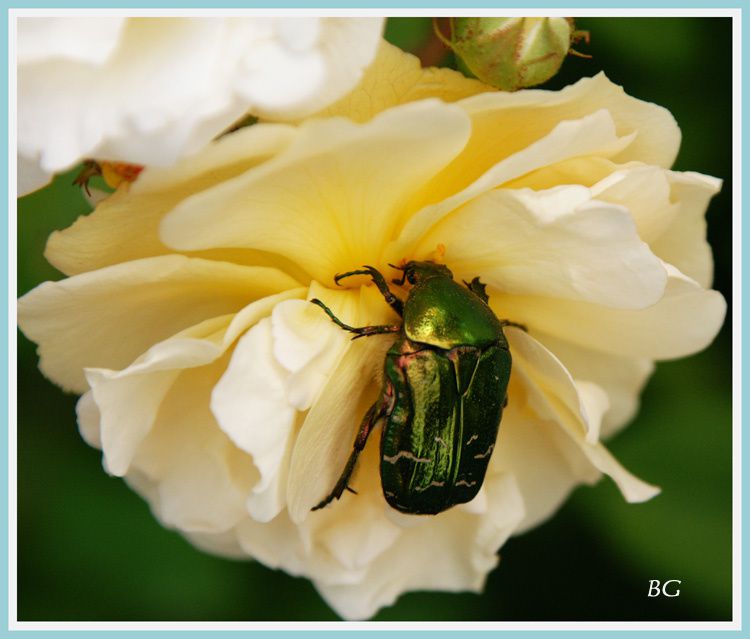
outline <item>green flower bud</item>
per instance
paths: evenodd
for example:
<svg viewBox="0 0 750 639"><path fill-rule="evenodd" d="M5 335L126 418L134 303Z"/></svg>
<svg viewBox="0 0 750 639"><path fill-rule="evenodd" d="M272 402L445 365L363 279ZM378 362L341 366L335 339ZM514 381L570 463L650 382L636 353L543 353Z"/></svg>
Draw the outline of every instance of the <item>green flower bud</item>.
<svg viewBox="0 0 750 639"><path fill-rule="evenodd" d="M481 18L452 18L452 39L447 43L461 59L469 71L482 81L505 91L510 91L541 84L555 75L569 51L572 42L588 35L574 30L573 20L565 18L512 18L485 17Z"/></svg>

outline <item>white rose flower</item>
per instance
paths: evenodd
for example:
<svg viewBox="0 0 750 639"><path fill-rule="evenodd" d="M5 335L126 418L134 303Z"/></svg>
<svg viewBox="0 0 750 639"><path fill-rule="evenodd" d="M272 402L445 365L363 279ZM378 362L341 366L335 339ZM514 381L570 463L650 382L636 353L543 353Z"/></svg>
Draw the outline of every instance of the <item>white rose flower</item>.
<svg viewBox="0 0 750 639"><path fill-rule="evenodd" d="M353 88L375 56L383 22L380 18L253 17L247 18L137 18L99 17L19 17L17 30L18 96L18 189L20 195L44 185L55 172L66 170L86 157L167 167L186 154L193 153L248 112L261 117L280 119L299 118L332 103Z"/></svg>
<svg viewBox="0 0 750 639"><path fill-rule="evenodd" d="M601 75L559 91L497 92L448 70L420 69L416 59L385 44L359 89L318 117L297 125L259 124L224 137L171 169L146 169L127 190L121 189L68 229L51 236L46 256L68 279L42 284L19 301L19 326L39 347L41 370L59 386L82 394L77 414L83 438L103 451L105 466L146 498L159 520L206 550L233 557L246 556L310 580L342 618L365 619L409 589L480 590L506 539L549 518L575 486L611 476L628 502L646 501L659 490L626 472L601 442L632 418L655 359L679 357L705 348L722 324L726 303L710 286L713 266L702 217L719 181L702 175L669 171L679 144L679 129L666 109L631 98ZM388 335L353 341L308 299L319 297L346 323L357 326L395 322L396 316L367 278L349 278L336 288L333 275L368 263L389 274L388 262L430 258L440 244L457 281L482 277L494 312L529 329L506 328L513 358L508 402L485 481L477 499L434 516L404 516L386 506L378 473L378 429L372 434L350 484L359 492L310 512L331 490L343 469L362 416L377 394Z"/></svg>

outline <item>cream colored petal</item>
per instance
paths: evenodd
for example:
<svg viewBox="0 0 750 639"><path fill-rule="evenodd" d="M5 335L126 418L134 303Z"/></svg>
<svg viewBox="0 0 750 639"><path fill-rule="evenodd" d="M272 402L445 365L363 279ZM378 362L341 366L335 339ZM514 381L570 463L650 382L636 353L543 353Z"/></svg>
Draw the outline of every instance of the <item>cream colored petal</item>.
<svg viewBox="0 0 750 639"><path fill-rule="evenodd" d="M100 429L100 424L101 416L92 392L88 391L81 396L76 405L77 422L79 427L79 432L86 443L94 448L101 449L102 445Z"/></svg>
<svg viewBox="0 0 750 639"><path fill-rule="evenodd" d="M726 310L726 302L719 292L702 289L698 284L669 265L665 265L668 275L664 297L651 307L638 310L614 309L588 303L528 296L493 296L490 290L490 302L497 315L527 325L532 333L536 330L583 347L625 357L653 359L667 359L685 356L702 350L713 340L723 323Z"/></svg>
<svg viewBox="0 0 750 639"><path fill-rule="evenodd" d="M249 456L238 450L221 430L209 409L211 391L227 365L226 356L209 365L182 371L162 401L155 424L141 445L133 462L135 471L145 474L155 485L156 490L150 501L165 524L185 532L218 533L228 531L246 516L245 499L259 477Z"/></svg>
<svg viewBox="0 0 750 639"><path fill-rule="evenodd" d="M262 125L249 127L223 137L199 154L186 159L169 169L145 169L128 189L123 187L98 205L95 211L79 218L70 228L52 233L49 239L45 255L49 262L68 276L127 261L172 253L158 238L158 226L163 216L184 198L244 172L286 147L295 134L291 127L279 125ZM244 262L228 252L215 258Z"/></svg>
<svg viewBox="0 0 750 639"><path fill-rule="evenodd" d="M578 156L593 155L610 156L625 148L631 139L617 137L614 122L608 112L601 110L576 120L559 122L545 135L523 147L519 147L495 163L479 162L477 155L467 148L458 159L423 187L421 192L413 198L412 205L422 200L435 203L420 209L406 224L398 240L389 250L389 259L400 259L403 254L410 254L414 246L429 229L448 214L472 199L524 174L543 166L558 163Z"/></svg>
<svg viewBox="0 0 750 639"><path fill-rule="evenodd" d="M525 392L520 386L520 382L515 381L509 392L509 403L503 414L498 440L488 470L489 477L498 472L510 474L515 478L523 500L524 517L513 534L519 534L536 526L553 515L575 488L582 483L593 485L602 475L587 459L580 449L555 422L542 419L522 403Z"/></svg>
<svg viewBox="0 0 750 639"><path fill-rule="evenodd" d="M297 263L318 281L329 282L335 273L345 271L364 263L378 263L384 246L400 222L401 206L418 186L437 172L459 152L468 137L469 120L459 108L434 101L426 101L391 109L364 125L356 125L342 119L314 120L304 124L296 141L288 150L262 166L184 201L162 220L161 239L177 250L194 250L221 247L244 247L273 252Z"/></svg>
<svg viewBox="0 0 750 639"><path fill-rule="evenodd" d="M364 578L373 562L387 560L394 545L398 543L403 528L387 516L390 510L383 497L379 471L379 437L381 433L380 428L368 442L366 449L360 457L358 467L351 485L357 489L357 495L350 495L309 517L315 545L315 552L331 559L324 564L310 564L315 568L312 577L333 584L356 584Z"/></svg>
<svg viewBox="0 0 750 639"><path fill-rule="evenodd" d="M137 448L150 430L162 401L182 369L201 366L214 360L222 354L221 339L231 317L225 316L203 322L174 337L155 345L128 367L120 371L89 368L85 370L86 378L101 416L101 441L107 468L112 475L121 476L126 473Z"/></svg>
<svg viewBox="0 0 750 639"><path fill-rule="evenodd" d="M475 94L494 90L493 88L450 69L432 67L422 68L418 58L382 40L375 61L368 67L356 88L339 101L316 114L319 117L346 116L356 122L365 122L386 109L391 107L432 97L436 97L445 102L452 102Z"/></svg>
<svg viewBox="0 0 750 639"><path fill-rule="evenodd" d="M671 200L677 202L678 210L672 225L658 238L651 243L653 252L705 287L710 287L713 281L713 262L711 248L706 239L706 222L705 217L710 199L721 189L721 181L713 177L691 172L683 173L669 172L668 177L671 188Z"/></svg>
<svg viewBox="0 0 750 639"><path fill-rule="evenodd" d="M231 559L240 560L247 560L247 556L239 544L235 529L232 529L225 532L217 533L202 533L196 532L190 533L183 535L197 548L208 553Z"/></svg>
<svg viewBox="0 0 750 639"><path fill-rule="evenodd" d="M492 139L503 151L509 145L521 149L548 132L558 121L578 119L603 109L611 114L619 137L633 136L632 143L613 157L616 162L639 161L668 168L673 163L680 145L681 135L678 126L670 112L665 108L627 95L621 87L612 83L602 72L592 78L584 78L560 91L534 90L487 93L465 99L461 103L472 115L477 130L475 137L479 143L480 126L487 147Z"/></svg>
<svg viewBox="0 0 750 639"><path fill-rule="evenodd" d="M83 367L122 369L155 343L208 318L238 311L253 300L296 287L297 282L275 269L245 266L173 255L144 259L117 265L57 282L45 282L18 301L18 324L29 338L39 344L40 368L50 379L67 389L82 392L88 388L83 373Z"/></svg>
<svg viewBox="0 0 750 639"><path fill-rule="evenodd" d="M364 578L359 583L339 585L314 580L317 589L333 609L345 619L367 619L382 607L392 604L401 593L412 590L479 591L483 587L486 575L497 563L497 550L513 532L523 516L523 504L513 477L509 475L499 475L488 479L485 485L491 505L491 516L475 516L459 509L452 509L432 518L424 525L403 529L397 541L382 560L372 562Z"/></svg>
<svg viewBox="0 0 750 639"><path fill-rule="evenodd" d="M673 162L679 145L680 134L672 115L663 108L628 97L620 87L612 84L602 73L594 78L586 78L560 91L531 90L514 92L489 92L467 98L458 102L472 118L472 136L463 153L428 184L413 202L415 209L461 195L460 201L464 201L482 191L519 178L525 174L572 158L590 156L613 159L618 162L635 160L667 167ZM604 112L611 131L605 131L595 125L597 114ZM621 142L604 144L603 134ZM553 143L547 151L542 142L547 139ZM509 171L512 165L519 169L519 159L525 169ZM578 130L570 128L577 122L583 123ZM451 199L450 204L453 209L459 202Z"/></svg>
<svg viewBox="0 0 750 639"><path fill-rule="evenodd" d="M357 583L364 578L369 564L389 548L401 530L384 515L385 506L378 474L378 443L376 438L368 445L360 459L355 481L358 493L316 513L300 524L294 524L285 510L267 524L260 524L256 521L246 520L238 526L238 538L247 552L269 566L282 569L293 574L302 574L340 584ZM350 534L342 535L342 527Z"/></svg>
<svg viewBox="0 0 750 639"><path fill-rule="evenodd" d="M566 410L566 419L564 425L571 430L584 437L594 430L598 432L598 425L590 422L573 379L557 358L540 343L521 329L510 327L505 329L506 336L510 345L513 358L513 374L520 375L520 379L526 381L526 403L540 418L559 421L559 415L550 408L549 396L554 397Z"/></svg>
<svg viewBox="0 0 750 639"><path fill-rule="evenodd" d="M349 344L351 336L334 324L320 309L307 300L324 296L330 303L333 296L341 299L331 307L335 314L348 315L341 307L354 302L355 298L343 291L337 295L313 282L306 301L296 300L277 305L272 316L272 327L275 359L289 372L286 382L287 401L299 411L308 410L327 382L335 367Z"/></svg>
<svg viewBox="0 0 750 639"><path fill-rule="evenodd" d="M291 522L286 511L282 511L277 517L270 521L261 523L248 517L239 522L236 528L236 532L238 540L245 553L270 568L280 568L289 574L296 576L305 574L306 553L305 549L309 547L309 542L306 538L307 532L303 526L298 526Z"/></svg>
<svg viewBox="0 0 750 639"><path fill-rule="evenodd" d="M625 500L630 503L641 503L651 499L660 493L660 488L642 481L627 471L601 443L589 444L585 446L586 455L595 467L612 478L617 485Z"/></svg>
<svg viewBox="0 0 750 639"><path fill-rule="evenodd" d="M225 333L223 342L225 349L232 344L251 327L257 323L261 318L270 315L273 309L279 304L288 300L303 298L309 291L309 287L298 287L300 288L291 289L275 295L270 295L250 304L234 315Z"/></svg>
<svg viewBox="0 0 750 639"><path fill-rule="evenodd" d="M605 391L610 403L609 410L604 414L601 426L601 438L606 439L614 434L634 416L638 408L640 394L654 369L653 363L647 359L615 355L594 350L534 331L534 336L561 360L563 365L571 374L575 380L587 380L593 382Z"/></svg>
<svg viewBox="0 0 750 639"><path fill-rule="evenodd" d="M333 324L319 308L305 301L293 300L276 304L271 317L260 322L241 338L234 352L229 366L212 394L212 410L222 428L238 447L250 454L261 475L248 501L249 513L258 521L272 520L286 504L286 489L288 468L298 410L306 410L325 384L348 345L346 334ZM356 311L356 294L344 291L329 291L326 297L338 314L348 316L352 310ZM326 290L318 286L314 295ZM327 334L328 339L318 339Z"/></svg>
<svg viewBox="0 0 750 639"><path fill-rule="evenodd" d="M331 491L339 476L352 449L352 445L359 424L366 410L375 398L372 392L362 401L362 395L372 382L375 348L374 340L358 340L349 348L315 404L310 409L297 439L293 453L287 493L289 513L295 523L304 521L311 509Z"/></svg>
<svg viewBox="0 0 750 639"><path fill-rule="evenodd" d="M601 432L601 426L604 415L610 410L610 402L607 393L595 383L584 380L574 380L576 389L581 400L581 404L585 407L585 413L588 419L588 427L585 438L587 443L591 444L595 444L599 441Z"/></svg>
<svg viewBox="0 0 750 639"><path fill-rule="evenodd" d="M289 473L289 467L295 439L295 435L299 428L300 420L298 415L296 421L289 435L282 443L282 448L278 457L277 465L267 483L263 477L254 487L246 502L246 509L252 519L259 522L269 522L278 516L286 507L287 482Z"/></svg>
<svg viewBox="0 0 750 639"><path fill-rule="evenodd" d="M548 166L542 167L505 183L502 187L515 189L528 188L536 190L543 190L565 185L577 185L591 187L622 167L633 165L641 166L641 163L630 163L623 165L616 164L608 159L595 156L585 156L573 158Z"/></svg>
<svg viewBox="0 0 750 639"><path fill-rule="evenodd" d="M679 173L663 170L656 167L635 167L615 172L592 188L593 197L625 206L631 211L641 237L661 259L673 265L704 287L711 286L713 267L711 250L706 240L706 229L705 214L710 198L718 192L722 183L714 178L695 173Z"/></svg>
<svg viewBox="0 0 750 639"><path fill-rule="evenodd" d="M292 297L304 295L306 288L266 298L251 305L236 315L224 336L225 346L234 342L248 327L253 326L241 339L234 351L228 367L212 393L211 406L214 415L222 429L239 448L251 454L255 466L260 473L260 477L247 501L248 512L259 521L269 521L285 506L286 480L293 439L295 413L285 400L285 382L288 375L278 365L271 353L270 319L258 321L259 317L270 314L275 307ZM282 426L274 431L273 425Z"/></svg>
<svg viewBox="0 0 750 639"><path fill-rule="evenodd" d="M592 440L599 431L599 423L606 408L606 396L600 391L594 393L590 387L579 389L557 358L535 340L519 329L509 328L507 333L514 358L513 373L525 387L528 406L542 419L556 421L564 432L568 434L595 468L609 475L615 482L626 500L630 502L641 502L649 499L658 493L659 489L640 480L624 469L599 442Z"/></svg>
<svg viewBox="0 0 750 639"><path fill-rule="evenodd" d="M209 319L155 345L125 369L118 371L103 369L85 369L86 377L101 415L101 436L106 466L110 473L121 476L125 474L139 445L151 429L162 401L182 369L206 365L219 357L232 345L234 338L232 333L238 326L238 314ZM251 325L270 313L275 305L289 298L289 292L267 297L249 305L241 313L244 326Z"/></svg>
<svg viewBox="0 0 750 639"><path fill-rule="evenodd" d="M292 458L288 489L288 505L290 516L296 524L304 521L312 508L328 494L336 483L350 453L360 423L366 411L375 400L380 386L375 380L382 368L385 352L394 339L387 335L377 335L353 341L341 359L319 397L310 409L297 439ZM360 289L360 311L348 315L343 313L341 319L351 325L383 324L392 313L373 286Z"/></svg>
<svg viewBox="0 0 750 639"><path fill-rule="evenodd" d="M621 207L591 200L589 190L584 187L566 186L538 192L527 189L516 191L500 189L479 196L433 227L418 245L417 255L425 255L440 243L446 247L445 257L457 278L469 280L478 275L488 284L508 294L545 296L552 298L583 300L616 308L642 308L652 305L662 296L666 282L666 272L660 261L640 239L628 211Z"/></svg>
<svg viewBox="0 0 750 639"><path fill-rule="evenodd" d="M239 341L232 355L230 364L213 391L211 399L211 409L222 429L237 446L249 454L261 475L260 483L253 488L257 491L265 490L276 474L295 421L296 411L286 400L285 382L288 374L273 357L273 343L270 318L266 318L248 331Z"/></svg>

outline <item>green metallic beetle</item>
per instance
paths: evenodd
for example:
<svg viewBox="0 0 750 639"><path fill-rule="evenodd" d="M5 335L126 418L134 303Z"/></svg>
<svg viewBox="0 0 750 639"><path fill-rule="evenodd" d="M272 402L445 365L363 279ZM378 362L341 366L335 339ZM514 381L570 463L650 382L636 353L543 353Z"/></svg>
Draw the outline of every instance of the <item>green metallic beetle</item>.
<svg viewBox="0 0 750 639"><path fill-rule="evenodd" d="M511 369L511 356L502 326L520 325L498 319L489 307L484 285L476 277L464 287L453 280L453 275L446 266L428 261L411 261L396 269L403 270L403 277L393 283L412 285L405 303L391 292L382 274L372 266L337 275L334 282L355 275L369 275L387 302L404 319L401 325L352 327L341 322L326 305L316 298L310 301L321 307L338 326L355 334L354 339L383 333L399 333L385 356L384 381L380 395L364 416L346 466L332 492L312 509L321 509L349 489L348 482L371 431L378 421L386 419L381 441L380 466L382 489L387 502L398 511L410 514L437 514L453 506L473 499L481 487L495 443L503 409L507 401L507 390Z"/></svg>

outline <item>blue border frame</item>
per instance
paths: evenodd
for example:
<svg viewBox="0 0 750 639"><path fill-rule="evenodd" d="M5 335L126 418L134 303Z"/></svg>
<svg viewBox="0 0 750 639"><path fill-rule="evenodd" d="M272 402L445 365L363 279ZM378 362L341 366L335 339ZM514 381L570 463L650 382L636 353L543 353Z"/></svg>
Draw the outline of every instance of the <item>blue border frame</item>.
<svg viewBox="0 0 750 639"><path fill-rule="evenodd" d="M122 8L126 9L137 8L160 9L182 8L211 9L236 8L241 9L295 9L299 8L314 9L422 9L459 7L461 2L454 0L411 0L407 3L396 0L369 0L365 2L355 3L345 0L283 0L283 2L243 0L221 0L209 6L204 0L162 0L157 4L144 0L128 0L110 1L80 0L63 3L52 0L40 0L11 3L3 2L3 9L14 8ZM616 2L612 0L577 0L573 2L562 2L558 0L537 0L528 4L520 1L512 2L497 0L472 0L465 6L461 6L461 10L489 8L542 9L621 9L625 10L638 9L656 10L661 9L701 9L742 8L742 0L722 0L711 3L695 0L659 0L658 4L648 0L632 0Z"/></svg>
<svg viewBox="0 0 750 639"><path fill-rule="evenodd" d="M8 33L9 9L52 8L102 8L147 9L201 8L336 9L416 9L457 7L460 3L455 0L412 0L406 5L396 0L369 0L354 6L345 0L288 0L278 3L267 0L260 2L249 0L220 0L208 7L205 0L161 0L157 8L147 0L77 0L64 4L50 0L9 3L4 0L0 28L4 34ZM3 578L0 590L3 599L0 637L15 635L19 632L28 639L48 636L52 633L67 637L78 637L82 631L89 637L115 636L125 638L140 636L153 637L172 636L176 633L190 632L190 637L215 637L227 632L237 632L242 630L49 630L9 631L8 584L9 557L5 551L8 547L8 519L9 515L8 472L2 474L0 498L3 515L0 527L1 561ZM743 0L724 0L712 2L661 0L656 4L651 0L638 0L627 2L584 0L561 2L557 0L535 0L533 9L560 8L591 9L646 9L651 11L661 9L743 9ZM347 630L343 621L341 630L250 630L255 637L270 637L284 639L304 633L308 636L321 639L335 632L337 637L346 637L365 632L371 637L394 639L418 635L424 636L436 630L392 630L375 623L367 630ZM582 623L578 629L553 631L568 636L576 636L584 631L587 637L613 632L623 637L659 637L660 630L586 630L586 625ZM7 252L0 283L3 311L0 321L4 335L8 336L8 292L9 260ZM497 630L476 628L483 633L503 633L504 637L513 636L535 638L549 636L549 630ZM526 8L522 2L505 2L501 0L472 0L469 8ZM1 107L4 120L8 122L8 47L6 43L2 72L3 102ZM5 390L0 401L5 422L9 410L8 368L4 368L0 374ZM463 624L447 625L439 631L441 637L461 637L469 628ZM5 152L1 161L6 177L8 173L8 126L2 129L2 145ZM744 85L750 68L749 43L742 53L741 61L744 70L741 80ZM704 631L690 631L690 639L724 635L726 630ZM8 440L7 436L0 438L0 455L4 461L8 459ZM4 247L16 238L8 238L7 217L0 233ZM746 149L750 140L750 127L746 127L741 142L741 152ZM750 27L743 23L740 35L741 41L750 42ZM6 178L0 186L3 201L8 202L9 184ZM744 618L747 596L746 592L735 615ZM741 239L743 247L750 236L750 222L746 222ZM741 175L742 184L750 184L750 168L746 165ZM7 363L9 355L9 341L2 340L2 357ZM743 364L747 361L750 346L745 344L740 355ZM740 390L750 398L750 383L746 379ZM746 574L749 560L746 554L740 567L742 575ZM750 90L742 90L744 104L750 103ZM747 436L741 452L747 457L750 452ZM741 503L744 512L748 502L746 492ZM6 215L16 214L14 210L7 209ZM742 275L750 277L743 266ZM735 202L734 207L741 207L742 202Z"/></svg>

